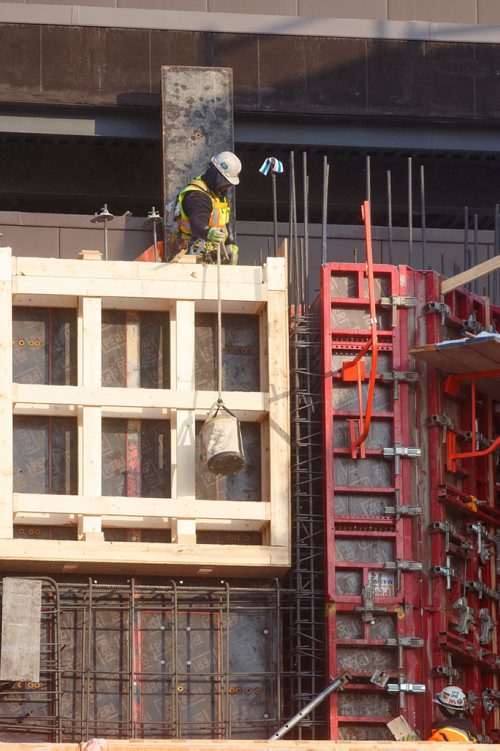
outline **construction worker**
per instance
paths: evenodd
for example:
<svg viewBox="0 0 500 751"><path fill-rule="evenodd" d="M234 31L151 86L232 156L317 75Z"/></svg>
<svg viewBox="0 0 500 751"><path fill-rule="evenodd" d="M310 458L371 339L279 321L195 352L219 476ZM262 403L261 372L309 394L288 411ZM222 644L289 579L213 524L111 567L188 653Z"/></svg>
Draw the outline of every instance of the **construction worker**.
<svg viewBox="0 0 500 751"><path fill-rule="evenodd" d="M191 181L180 191L175 209L171 253L175 255L182 251L197 254L206 262L216 262L218 245L221 244L221 263L235 265L238 260L238 249L229 228L230 207L226 195L229 188L239 184L239 175L242 166L238 157L233 152L223 151L212 158L205 172Z"/></svg>
<svg viewBox="0 0 500 751"><path fill-rule="evenodd" d="M465 716L466 702L466 697L462 689L457 686L448 686L434 696L433 701L437 706L437 715L431 735L428 739L429 741L450 742L460 742L477 743L477 732L471 721Z"/></svg>

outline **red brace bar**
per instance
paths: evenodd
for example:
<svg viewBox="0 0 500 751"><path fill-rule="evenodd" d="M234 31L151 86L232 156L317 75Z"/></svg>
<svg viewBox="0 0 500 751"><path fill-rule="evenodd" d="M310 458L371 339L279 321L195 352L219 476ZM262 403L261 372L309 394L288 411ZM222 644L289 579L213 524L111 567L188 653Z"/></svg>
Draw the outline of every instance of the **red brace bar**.
<svg viewBox="0 0 500 751"><path fill-rule="evenodd" d="M494 452L500 445L500 435L495 439L490 446L481 450L474 449L477 443L476 412L476 381L482 378L500 377L500 370L495 370L462 374L453 374L446 377L444 384L444 392L455 397L458 392L460 381L471 381L471 420L472 424L471 435L471 442L473 449L467 452L457 453L456 448L457 438L456 434L451 431L447 431L446 444L446 449L447 467L451 472L455 472L457 467L457 460L483 457Z"/></svg>

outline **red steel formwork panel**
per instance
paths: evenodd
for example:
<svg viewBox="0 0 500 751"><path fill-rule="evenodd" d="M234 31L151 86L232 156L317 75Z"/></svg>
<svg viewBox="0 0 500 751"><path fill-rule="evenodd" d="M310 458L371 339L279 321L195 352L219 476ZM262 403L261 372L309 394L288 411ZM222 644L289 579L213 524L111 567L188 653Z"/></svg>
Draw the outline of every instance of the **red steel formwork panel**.
<svg viewBox="0 0 500 751"><path fill-rule="evenodd" d="M471 716L482 739L498 740L498 665L498 579L500 466L493 455L458 461L452 472L447 464L447 431L454 431L466 452L470 447L471 402L466 389L452 395L444 393L445 374L414 359L409 349L477 333L483 328L500 331L500 310L489 307L484 299L459 289L441 300L438 274L403 267L374 266L379 352L372 421L364 450L352 452L350 434L358 414L358 382L346 379L344 363L352 360L365 345L369 334L370 318L365 265L332 263L322 268L327 613L329 674L336 675L346 670L353 677L343 693L330 698L330 737L367 739L389 737L384 723L402 713L424 739L432 729L432 695L447 684L461 684L468 694ZM495 398L479 396L476 407L477 433L485 443L500 434L500 416ZM366 404L371 357L366 353L361 401ZM369 682L375 670L383 671L387 684L382 687Z"/></svg>
<svg viewBox="0 0 500 751"><path fill-rule="evenodd" d="M418 693L427 678L422 670L421 566L418 544L418 511L412 493L414 427L408 419L414 399L414 373L409 372L408 347L408 324L407 291L409 272L406 267L374 266L374 281L378 327L378 357L370 432L364 445L353 459L349 432L358 415L358 382L343 379L343 363L350 361L365 347L370 333L371 316L365 265L355 264L325 264L322 271L325 474L327 619L329 674L334 675L347 671L352 678L343 691L330 699L330 737L363 740L392 738L385 723L402 713L414 727L422 713L423 697ZM365 377L361 385L362 400L366 403L372 355L364 355ZM382 686L369 681L380 670Z"/></svg>
<svg viewBox="0 0 500 751"><path fill-rule="evenodd" d="M427 635L425 659L428 663L430 676L428 700L433 693L450 684L460 684L468 695L470 713L481 739L499 741L499 709L498 604L500 597L498 582L500 516L498 474L498 456L492 455L464 459L453 464L447 459L446 444L450 433L457 437L458 450L466 452L473 448L470 441L472 406L467 381L453 395L445 392L445 374L434 368L418 365L423 388L418 390L419 431L424 458L421 483L428 500L425 511L428 534L424 536L423 561L429 576L426 582L425 619ZM422 345L457 339L483 330L500 331L500 310L489 307L486 300L462 289L449 293L444 300L440 297L439 276L433 272L413 272L414 294L423 301L417 312L416 343ZM500 419L493 399L477 393L476 424L481 448L500 433ZM424 732L430 729L430 709L428 705L424 723ZM500 403L500 378L497 398Z"/></svg>

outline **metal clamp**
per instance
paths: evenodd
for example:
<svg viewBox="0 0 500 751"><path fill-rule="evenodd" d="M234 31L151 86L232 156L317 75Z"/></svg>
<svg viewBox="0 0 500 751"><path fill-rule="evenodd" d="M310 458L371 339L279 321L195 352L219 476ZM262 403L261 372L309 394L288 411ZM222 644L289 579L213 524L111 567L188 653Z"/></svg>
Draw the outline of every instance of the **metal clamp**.
<svg viewBox="0 0 500 751"><path fill-rule="evenodd" d="M481 581L468 581L466 587L470 590L478 594L479 598L482 599L482 597L487 597L496 601L500 601L500 591L492 589L486 585Z"/></svg>
<svg viewBox="0 0 500 751"><path fill-rule="evenodd" d="M374 587L369 584L362 589L361 596L363 601L363 605L356 608L357 611L363 613L362 618L363 621L370 624L374 623L374 614L377 612L386 612L388 608L384 607L374 606Z"/></svg>
<svg viewBox="0 0 500 751"><path fill-rule="evenodd" d="M426 688L425 684L403 683L399 683L397 684L388 684L387 687L388 692L393 693L397 692L416 693L426 693Z"/></svg>
<svg viewBox="0 0 500 751"><path fill-rule="evenodd" d="M400 505L396 506L386 506L384 509L384 514L390 516L409 516L413 517L418 516L422 513L421 507L417 506L403 506Z"/></svg>
<svg viewBox="0 0 500 751"><path fill-rule="evenodd" d="M456 575L456 571L451 566L451 560L448 555L446 561L446 566L434 565L430 567L429 571L429 575L432 577L442 576L446 578L447 585L447 589L450 590L451 588L451 579Z"/></svg>
<svg viewBox="0 0 500 751"><path fill-rule="evenodd" d="M397 308L412 308L417 306L418 301L416 297L392 295L389 297L384 297L380 298L379 305L384 308L392 308L392 319L391 324L394 328L397 324Z"/></svg>
<svg viewBox="0 0 500 751"><path fill-rule="evenodd" d="M451 317L451 309L448 305L443 302L433 301L429 301L424 307L424 312L427 316L427 314L436 313L440 315L442 324L444 325L447 318Z"/></svg>
<svg viewBox="0 0 500 751"><path fill-rule="evenodd" d="M384 383L394 383L393 397L395 401L399 399L399 383L406 383L413 384L419 382L419 373L412 371L393 371L391 372L385 372L380 374L380 381Z"/></svg>
<svg viewBox="0 0 500 751"><path fill-rule="evenodd" d="M422 648L424 645L424 639L417 637L400 637L396 638L389 638L385 640L385 645L394 647L417 648Z"/></svg>
<svg viewBox="0 0 500 751"><path fill-rule="evenodd" d="M429 427L437 427L441 428L442 432L442 443L446 443L446 439L447 431L454 429L454 425L452 421L449 416L444 413L442 414L435 414L429 415L426 421L426 425Z"/></svg>
<svg viewBox="0 0 500 751"><path fill-rule="evenodd" d="M393 447L389 447L383 448L382 454L384 458L395 458L395 474L400 475L400 461L402 457L407 458L417 458L421 456L421 450L417 448L402 447L397 444Z"/></svg>
<svg viewBox="0 0 500 751"><path fill-rule="evenodd" d="M422 562L411 561L397 560L392 562L385 562L384 567L388 570L396 570L396 590L399 591L401 587L401 573L405 571L417 571L422 570Z"/></svg>

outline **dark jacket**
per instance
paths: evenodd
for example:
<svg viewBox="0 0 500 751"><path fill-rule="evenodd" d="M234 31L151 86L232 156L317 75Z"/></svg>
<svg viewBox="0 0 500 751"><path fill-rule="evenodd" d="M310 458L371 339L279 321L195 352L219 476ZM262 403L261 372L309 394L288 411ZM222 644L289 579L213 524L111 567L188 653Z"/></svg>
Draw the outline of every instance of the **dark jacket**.
<svg viewBox="0 0 500 751"><path fill-rule="evenodd" d="M188 215L191 232L194 238L207 239L208 225L212 209L212 202L209 196L198 190L187 192L183 199L182 203L185 214ZM201 175L201 178L213 192L222 196L221 186L227 185L227 181L219 171L211 163L206 172ZM226 241L226 244L235 242L234 241L230 227L228 227L229 236Z"/></svg>

